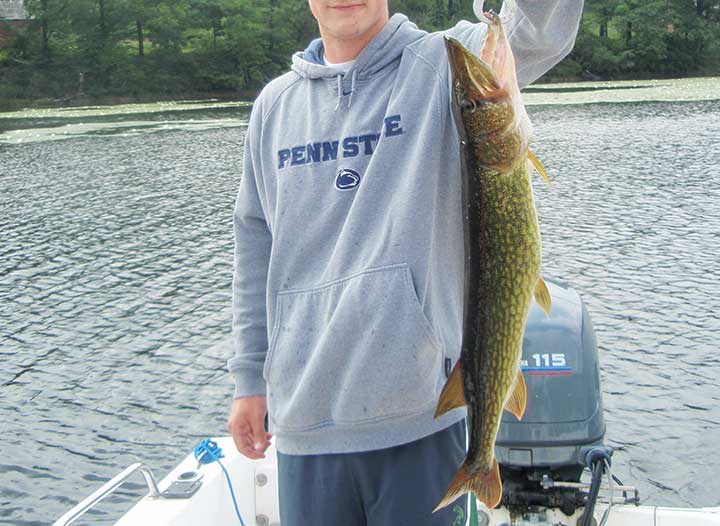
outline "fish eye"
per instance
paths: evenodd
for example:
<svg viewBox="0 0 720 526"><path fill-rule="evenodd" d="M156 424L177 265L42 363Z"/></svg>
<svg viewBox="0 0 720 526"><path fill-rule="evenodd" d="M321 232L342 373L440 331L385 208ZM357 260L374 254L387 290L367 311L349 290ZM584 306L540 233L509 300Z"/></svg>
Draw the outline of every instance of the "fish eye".
<svg viewBox="0 0 720 526"><path fill-rule="evenodd" d="M469 111L470 113L474 113L477 109L477 104L475 100L473 100L463 99L460 105L463 111Z"/></svg>

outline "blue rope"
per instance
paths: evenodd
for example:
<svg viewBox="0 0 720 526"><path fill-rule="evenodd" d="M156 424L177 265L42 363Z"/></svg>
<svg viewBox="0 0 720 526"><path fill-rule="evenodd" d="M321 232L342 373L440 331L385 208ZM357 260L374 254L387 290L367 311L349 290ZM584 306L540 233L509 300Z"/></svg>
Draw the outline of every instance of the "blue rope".
<svg viewBox="0 0 720 526"><path fill-rule="evenodd" d="M240 522L241 526L245 526L245 525L240 513L234 492L230 477L224 465L220 462L220 458L224 457L222 450L217 443L209 438L206 438L198 444L194 451L195 458L202 464L208 464L214 461L217 461L225 475L229 488L236 514Z"/></svg>

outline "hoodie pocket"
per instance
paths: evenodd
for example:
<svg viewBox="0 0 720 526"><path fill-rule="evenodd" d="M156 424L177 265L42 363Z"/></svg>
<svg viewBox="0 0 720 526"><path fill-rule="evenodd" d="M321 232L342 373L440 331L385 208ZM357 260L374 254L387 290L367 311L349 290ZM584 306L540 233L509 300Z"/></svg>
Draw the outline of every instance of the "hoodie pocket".
<svg viewBox="0 0 720 526"><path fill-rule="evenodd" d="M365 423L428 411L436 405L438 389L442 381L442 354L439 343L420 305L407 263L373 269L311 289L283 291L278 294L270 347L263 374L268 382L268 403L273 426L278 431L303 431L329 425L341 426Z"/></svg>

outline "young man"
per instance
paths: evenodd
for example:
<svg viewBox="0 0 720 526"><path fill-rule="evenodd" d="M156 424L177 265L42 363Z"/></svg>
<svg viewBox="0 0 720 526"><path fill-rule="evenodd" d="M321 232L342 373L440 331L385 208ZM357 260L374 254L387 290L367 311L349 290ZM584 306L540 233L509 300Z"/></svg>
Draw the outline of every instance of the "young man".
<svg viewBox="0 0 720 526"><path fill-rule="evenodd" d="M267 410L278 453L282 525L451 524L465 513L460 505L431 514L465 456L464 411L455 410L434 421L433 417L439 393L460 352L463 303L463 238L459 143L450 105L449 70L442 33L427 34L399 14L389 18L387 0L308 0L322 36L293 57L292 71L268 83L253 106L245 144L244 170L235 209L235 271L233 285L233 326L235 354L227 363L237 385L227 426L240 452L251 458L261 458L271 439L263 425ZM518 0L519 11L506 28L516 59L520 86L530 84L571 50L582 10L582 0ZM447 32L478 53L488 26L462 22Z"/></svg>

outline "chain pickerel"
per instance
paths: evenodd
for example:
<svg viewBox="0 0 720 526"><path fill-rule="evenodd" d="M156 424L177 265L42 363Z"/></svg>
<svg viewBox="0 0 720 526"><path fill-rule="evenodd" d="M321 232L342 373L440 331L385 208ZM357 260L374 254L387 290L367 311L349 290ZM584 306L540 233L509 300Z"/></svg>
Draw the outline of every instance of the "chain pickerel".
<svg viewBox="0 0 720 526"><path fill-rule="evenodd" d="M491 24L479 56L475 56L456 40L446 37L452 80L452 98L463 158L463 193L465 240L465 289L463 338L461 355L444 387L437 406L436 418L454 408L467 406L469 438L467 456L436 510L446 506L465 493L471 491L490 508L494 508L502 498L502 484L493 448L504 408L522 419L526 404L526 387L520 368L522 338L532 297L549 313L551 296L540 275L541 243L530 178L534 166L546 180L546 172L529 149L531 125L521 100L512 53L498 16L488 12Z"/></svg>

